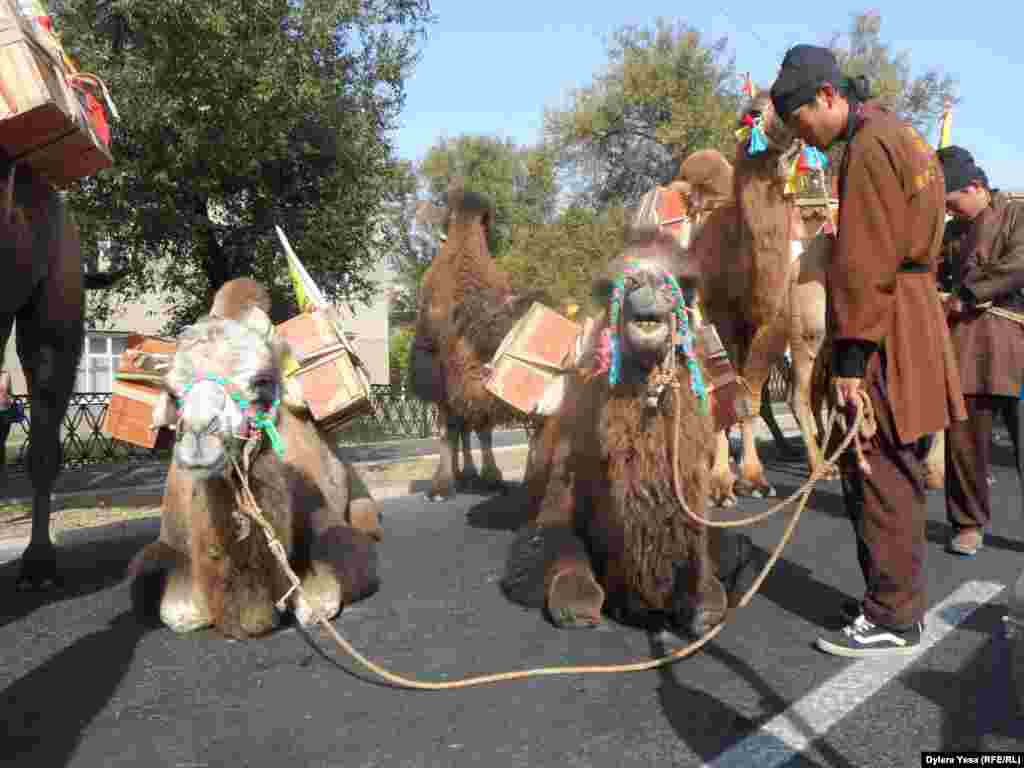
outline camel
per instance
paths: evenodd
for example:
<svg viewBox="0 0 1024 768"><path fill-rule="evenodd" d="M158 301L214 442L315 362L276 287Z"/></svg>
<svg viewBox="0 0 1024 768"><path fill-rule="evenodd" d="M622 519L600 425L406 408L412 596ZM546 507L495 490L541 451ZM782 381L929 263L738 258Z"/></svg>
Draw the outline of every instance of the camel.
<svg viewBox="0 0 1024 768"><path fill-rule="evenodd" d="M61 428L73 390L84 339L85 290L108 288L123 276L123 272L84 274L79 232L62 197L26 166L14 163L0 152L0 271L5 276L0 290L0 349L5 349L16 321L16 350L25 373L31 405L27 467L33 490L31 537L21 559L17 589L47 589L59 584L56 549L50 536L51 495L63 463ZM11 418L0 418L0 446L6 443L12 422Z"/></svg>
<svg viewBox="0 0 1024 768"><path fill-rule="evenodd" d="M701 266L700 297L705 319L715 325L753 400L747 417L741 421L742 449L738 479L729 467L728 435L718 433L711 485L712 501L723 506L735 505L736 495L774 496L776 492L766 478L754 437L754 418L766 417L762 394L772 368L789 349L794 377L789 396L789 404L799 426L812 473L825 461L818 437L822 433L823 371L817 363L826 338L826 270L831 251L832 237L818 233L830 219L826 188L821 188L821 204L812 198L801 204L784 189L790 166L803 147L776 118L770 99L763 93L753 98L744 115L760 117L766 148L751 156L744 142L737 149L735 168L714 149L695 153L682 162L675 187L688 199L688 207L705 209L688 242ZM926 481L929 487L942 487L944 473L941 437L934 442L926 462ZM837 477L833 469L826 477Z"/></svg>
<svg viewBox="0 0 1024 768"><path fill-rule="evenodd" d="M176 440L162 504L160 537L137 553L127 571L138 607L148 614L156 604L162 623L179 634L211 626L228 638L245 639L266 634L281 622L275 605L292 587L262 533L242 508L240 471L300 580L303 592L292 599L293 614L301 625L336 616L343 607L371 595L378 588L376 544L381 538L377 505L355 469L341 459L335 446L318 429L303 402L300 383L282 373L288 352L286 343L272 336L267 293L254 291L252 281L245 279L224 284L214 302L216 311L183 332L164 382L166 392L154 413L154 426L173 426ZM236 300L248 294L253 300Z"/></svg>
<svg viewBox="0 0 1024 768"><path fill-rule="evenodd" d="M516 295L506 274L497 265L487 249L487 230L493 213L490 203L482 196L466 189L458 180L449 187L446 208L432 207L432 216L447 221L447 236L422 281L411 372L411 389L420 400L437 404L440 430L440 460L426 497L432 502L450 498L457 488L504 489L504 482L493 453L492 431L495 425L521 419L521 414L486 391L487 368L504 337L534 302L547 300L543 291ZM477 472L469 444L469 431L476 432L481 447L482 467ZM462 469L457 473L456 466L460 444L462 451Z"/></svg>
<svg viewBox="0 0 1024 768"><path fill-rule="evenodd" d="M686 312L680 284L696 277L685 251L671 234L654 228L636 228L628 236L624 250L596 281L595 294L608 304L608 310L588 325L577 370L572 371L559 407L545 421L538 438L534 471L527 477L528 519L511 546L501 586L509 600L543 610L559 628L596 627L605 612L622 621L701 634L722 621L746 564L751 564L749 540L711 530L689 517L675 492L673 470L678 470L685 505L702 517L707 511L713 423L702 383L707 376L687 345Z"/></svg>

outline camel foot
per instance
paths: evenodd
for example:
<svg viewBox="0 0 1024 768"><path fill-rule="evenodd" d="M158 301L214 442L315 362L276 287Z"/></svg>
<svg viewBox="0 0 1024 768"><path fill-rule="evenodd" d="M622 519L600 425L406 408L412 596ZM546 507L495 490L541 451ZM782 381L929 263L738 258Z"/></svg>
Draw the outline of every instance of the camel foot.
<svg viewBox="0 0 1024 768"><path fill-rule="evenodd" d="M555 576L550 587L548 597L548 610L554 623L561 628L591 628L599 625L602 621L601 612L605 597L604 591L596 581L589 569L572 568L561 572Z"/></svg>
<svg viewBox="0 0 1024 768"><path fill-rule="evenodd" d="M777 494L773 486L766 480L762 478L759 480L749 480L741 477L736 480L734 487L735 494L739 496L748 496L754 498L774 498Z"/></svg>
<svg viewBox="0 0 1024 768"><path fill-rule="evenodd" d="M57 567L56 549L51 542L44 546L30 544L23 554L21 566L15 587L18 592L33 591L50 591L61 586L61 581Z"/></svg>
<svg viewBox="0 0 1024 768"><path fill-rule="evenodd" d="M727 613L729 601L724 588L720 581L713 577L710 581L702 590L700 601L692 611L684 610L676 614L682 616L689 615L689 620L679 622L680 627L684 629L696 638L705 634L723 621Z"/></svg>
<svg viewBox="0 0 1024 768"><path fill-rule="evenodd" d="M737 502L736 495L734 489L734 480L731 476L721 477L712 476L710 485L709 496L709 502L716 507L729 508L735 506Z"/></svg>

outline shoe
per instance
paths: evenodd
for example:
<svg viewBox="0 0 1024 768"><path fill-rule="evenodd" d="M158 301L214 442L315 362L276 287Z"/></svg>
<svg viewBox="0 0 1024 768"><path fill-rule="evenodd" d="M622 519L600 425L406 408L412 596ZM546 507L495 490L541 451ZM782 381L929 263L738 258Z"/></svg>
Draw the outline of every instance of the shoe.
<svg viewBox="0 0 1024 768"><path fill-rule="evenodd" d="M895 630L875 625L861 614L852 623L840 630L818 638L816 644L819 649L833 655L855 658L907 654L915 652L919 647L924 625L920 622L905 630Z"/></svg>
<svg viewBox="0 0 1024 768"><path fill-rule="evenodd" d="M849 599L842 602L840 610L841 617L846 624L851 624L857 617L861 615L863 611L861 601Z"/></svg>
<svg viewBox="0 0 1024 768"><path fill-rule="evenodd" d="M969 557L974 557L983 546L983 538L984 536L982 527L965 527L956 531L950 538L946 546L946 551L952 554Z"/></svg>

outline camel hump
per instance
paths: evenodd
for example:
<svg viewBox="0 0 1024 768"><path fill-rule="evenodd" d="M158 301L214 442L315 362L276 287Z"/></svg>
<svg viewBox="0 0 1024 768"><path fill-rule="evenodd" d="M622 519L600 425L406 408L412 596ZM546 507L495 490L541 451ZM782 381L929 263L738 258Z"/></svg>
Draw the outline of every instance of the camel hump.
<svg viewBox="0 0 1024 768"><path fill-rule="evenodd" d="M262 284L251 278L244 277L231 280L224 284L215 295L210 314L227 319L240 320L247 311L254 307L259 309L269 316L271 308L271 299L268 291Z"/></svg>

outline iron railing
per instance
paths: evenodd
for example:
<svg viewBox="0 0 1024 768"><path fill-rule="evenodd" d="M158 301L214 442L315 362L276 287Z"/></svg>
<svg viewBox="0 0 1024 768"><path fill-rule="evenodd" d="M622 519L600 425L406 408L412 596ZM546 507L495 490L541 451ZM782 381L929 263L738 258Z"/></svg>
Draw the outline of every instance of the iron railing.
<svg viewBox="0 0 1024 768"><path fill-rule="evenodd" d="M169 451L165 449L145 449L114 439L101 430L110 399L110 393L76 393L72 396L62 429L64 467L73 469L96 464L162 461L169 460ZM373 384L371 391L372 411L355 419L338 433L338 443L348 445L400 439L429 438L438 435L437 410L435 406L421 402L404 388ZM0 464L6 462L9 473L25 471L31 419L31 401L26 395L15 395L14 400L24 418L12 424L6 445L0 445ZM792 374L787 362L774 369L766 386L768 399L772 402L785 402ZM500 426L506 429L532 429L530 419L524 418Z"/></svg>

